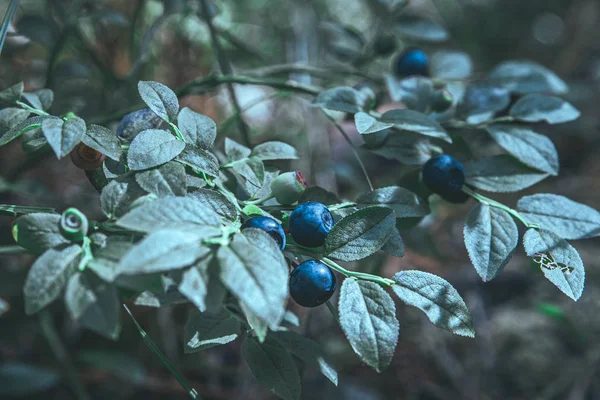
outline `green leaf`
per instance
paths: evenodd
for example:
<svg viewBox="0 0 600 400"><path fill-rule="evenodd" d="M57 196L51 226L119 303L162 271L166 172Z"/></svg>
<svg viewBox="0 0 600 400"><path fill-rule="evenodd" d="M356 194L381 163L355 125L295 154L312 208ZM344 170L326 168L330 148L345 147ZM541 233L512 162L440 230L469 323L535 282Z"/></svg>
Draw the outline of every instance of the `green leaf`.
<svg viewBox="0 0 600 400"><path fill-rule="evenodd" d="M557 97L533 93L524 96L517 101L510 109L509 115L521 121L530 122L540 122L545 121L550 124L555 124L567 122L577 119L580 115L579 111L569 103Z"/></svg>
<svg viewBox="0 0 600 400"><path fill-rule="evenodd" d="M219 174L219 165L217 157L209 151L201 149L192 145L187 145L181 154L179 154L177 161L212 176L217 177Z"/></svg>
<svg viewBox="0 0 600 400"><path fill-rule="evenodd" d="M280 331L278 332L273 332L271 337L280 343L294 355L309 365L314 366L318 366L322 374L335 385L338 386L338 374L323 358L323 350L319 344L304 336L292 331Z"/></svg>
<svg viewBox="0 0 600 400"><path fill-rule="evenodd" d="M168 229L156 230L134 246L128 253L124 255L118 266L118 273L125 275L135 275L162 272L184 268L210 252L210 248L202 244L200 240L210 237L218 236L221 231L216 227L204 227L193 231L176 229Z"/></svg>
<svg viewBox="0 0 600 400"><path fill-rule="evenodd" d="M169 88L163 84L151 81L140 81L138 84L138 90L141 97L148 107L161 118L167 122L174 121L177 117L179 106L178 100L176 94Z"/></svg>
<svg viewBox="0 0 600 400"><path fill-rule="evenodd" d="M177 139L167 131L158 129L148 129L138 134L131 143L127 156L127 163L131 170L142 170L152 168L172 160L180 154L185 149L185 143Z"/></svg>
<svg viewBox="0 0 600 400"><path fill-rule="evenodd" d="M380 249L389 239L394 232L395 228L395 216L394 211L388 208L374 206L361 209L345 217L335 224L327 236L325 243L325 250L330 257L345 261L354 261L362 259L371 255Z"/></svg>
<svg viewBox="0 0 600 400"><path fill-rule="evenodd" d="M36 116L27 119L21 123L14 126L5 133L0 136L0 146L4 145L19 137L19 136L25 132L36 129L41 128L41 123L46 119L52 118L48 116Z"/></svg>
<svg viewBox="0 0 600 400"><path fill-rule="evenodd" d="M184 196L186 193L186 176L185 167L178 163L170 162L163 165L158 168L138 173L135 176L136 181L142 189L159 197L174 196Z"/></svg>
<svg viewBox="0 0 600 400"><path fill-rule="evenodd" d="M361 34L351 27L331 22L321 22L318 26L319 32L323 37L323 43L327 50L336 58L341 61L350 62L357 60L362 54L365 41Z"/></svg>
<svg viewBox="0 0 600 400"><path fill-rule="evenodd" d="M209 252L206 257L196 262L196 264L184 272L178 287L179 292L191 302L202 312L207 311L206 298L209 290L208 285L210 277L208 272L208 268L213 258Z"/></svg>
<svg viewBox="0 0 600 400"><path fill-rule="evenodd" d="M285 312L285 306L288 296L288 266L279 247L269 235L259 229L246 229L243 234L236 234L228 247L221 247L218 251L217 256L220 266L220 276L223 283L232 293L242 303L259 318L266 322L272 329L277 327L281 321Z"/></svg>
<svg viewBox="0 0 600 400"><path fill-rule="evenodd" d="M59 297L70 277L75 271L81 256L81 248L77 245L72 245L68 247L64 246L54 249L50 249L43 253L34 263L29 271L23 290L25 299L25 310L26 314L31 315L42 309Z"/></svg>
<svg viewBox="0 0 600 400"><path fill-rule="evenodd" d="M196 199L212 209L216 213L222 217L234 221L238 219L238 214L236 206L224 195L214 190L208 189L199 189L187 194L187 196Z"/></svg>
<svg viewBox="0 0 600 400"><path fill-rule="evenodd" d="M55 247L69 243L69 240L62 236L60 229L60 215L47 213L34 213L22 216L14 221L18 228L18 244L23 247L38 254Z"/></svg>
<svg viewBox="0 0 600 400"><path fill-rule="evenodd" d="M188 144L192 144L202 149L207 150L211 148L216 137L217 129L215 122L211 118L193 111L186 107L179 112L178 119L178 126L185 140Z"/></svg>
<svg viewBox="0 0 600 400"><path fill-rule="evenodd" d="M518 243L518 228L511 215L504 211L478 202L469 214L464 224L464 240L470 259L479 275L486 282L496 277L509 261Z"/></svg>
<svg viewBox="0 0 600 400"><path fill-rule="evenodd" d="M70 277L66 290L65 297L66 305L71 317L85 327L97 333L110 339L116 340L120 333L119 314L120 316L120 302L116 288L109 284L103 282L91 275L85 275L79 272Z"/></svg>
<svg viewBox="0 0 600 400"><path fill-rule="evenodd" d="M390 186L377 189L363 194L358 197L356 201L357 205L379 205L393 209L397 218L420 217L430 214L428 203L419 198L416 194L404 188L396 186Z"/></svg>
<svg viewBox="0 0 600 400"><path fill-rule="evenodd" d="M549 176L549 174L537 171L521 163L512 157L507 155L498 155L477 160L465 163L466 177L466 183L479 189L491 192L515 192L529 187L535 184Z"/></svg>
<svg viewBox="0 0 600 400"><path fill-rule="evenodd" d="M559 165L558 154L554 145L550 139L543 135L536 133L525 127L510 125L495 124L487 127L487 131L496 142L513 156L526 165L532 168L554 175L558 175Z"/></svg>
<svg viewBox="0 0 600 400"><path fill-rule="evenodd" d="M536 63L530 61L514 60L503 62L494 68L489 75L489 80L495 84L499 85L506 88L512 92L520 93L543 92L548 92L556 94L565 94L568 90L568 86L558 76L548 69Z"/></svg>
<svg viewBox="0 0 600 400"><path fill-rule="evenodd" d="M419 308L423 311L434 325L458 335L470 337L475 336L472 318L464 301L452 285L438 276L425 272L413 270L397 272L392 278L396 283L392 288L395 293L405 304Z"/></svg>
<svg viewBox="0 0 600 400"><path fill-rule="evenodd" d="M301 396L301 383L297 368L293 360L285 348L280 344L273 340L268 340L261 344L249 337L244 343L243 352L244 357L252 373L259 382L266 386L281 398L285 400L299 400Z"/></svg>
<svg viewBox="0 0 600 400"><path fill-rule="evenodd" d="M114 235L108 237L106 245L99 249L94 249L93 253L94 257L88 264L87 267L103 280L107 282L113 282L117 276L117 269L120 259L131 249L133 245L130 241L130 237L123 237Z"/></svg>
<svg viewBox="0 0 600 400"><path fill-rule="evenodd" d="M50 89L45 88L39 90L35 92L38 98L43 110L47 110L51 107L54 100L54 92Z"/></svg>
<svg viewBox="0 0 600 400"><path fill-rule="evenodd" d="M194 353L203 350L220 345L224 345L237 339L241 331L241 327L239 322L229 314L223 311L216 313L201 312L197 310L192 310L185 325L184 332L184 350L186 354Z"/></svg>
<svg viewBox="0 0 600 400"><path fill-rule="evenodd" d="M27 92L23 92L25 93L22 93L22 97L32 106L36 109L41 110L43 109L43 106L39 97L36 93Z"/></svg>
<svg viewBox="0 0 600 400"><path fill-rule="evenodd" d="M92 124L87 127L87 130L81 139L84 144L104 154L108 157L116 161L120 160L122 155L121 144L115 134L110 130L101 126Z"/></svg>
<svg viewBox="0 0 600 400"><path fill-rule="evenodd" d="M431 65L431 75L437 79L446 80L461 80L469 78L471 76L473 68L473 64L471 59L468 54L463 52L450 50L438 50L432 54L430 63Z"/></svg>
<svg viewBox="0 0 600 400"><path fill-rule="evenodd" d="M380 372L389 365L395 350L399 333L399 323L395 316L396 312L395 305L391 297L376 283L365 281L358 281L352 278L346 278L342 284L338 306L340 324L354 351L366 364Z"/></svg>
<svg viewBox="0 0 600 400"><path fill-rule="evenodd" d="M317 186L313 186L306 189L300 198L299 203L305 203L303 202L313 201L320 202L326 205L340 203L340 199L333 193L327 190Z"/></svg>
<svg viewBox="0 0 600 400"><path fill-rule="evenodd" d="M4 133L19 124L20 124L26 120L30 114L30 111L19 108L8 107L0 110L0 132Z"/></svg>
<svg viewBox="0 0 600 400"><path fill-rule="evenodd" d="M569 297L577 301L582 294L584 289L585 277L585 272L582 260L577 250L566 241L550 231L544 230L529 229L525 234L523 238L523 244L527 255L533 257L540 265L540 267L546 278L556 286Z"/></svg>
<svg viewBox="0 0 600 400"><path fill-rule="evenodd" d="M565 239L581 239L590 237L600 235L600 212L588 206L569 199L563 196L552 194L536 194L534 195L522 197L517 204L517 209L528 221L539 225L544 229L552 232Z"/></svg>
<svg viewBox="0 0 600 400"><path fill-rule="evenodd" d="M167 197L147 202L132 210L117 221L117 225L130 230L142 232L151 232L157 230L169 228L178 229L194 229L200 226L218 226L220 223L220 217L212 211L210 207L195 199L187 197Z"/></svg>
<svg viewBox="0 0 600 400"><path fill-rule="evenodd" d="M448 39L449 35L445 28L433 21L414 15L401 15L395 18L394 23L392 27L393 31L400 35L405 36L410 39L431 42L441 42Z"/></svg>
<svg viewBox="0 0 600 400"><path fill-rule="evenodd" d="M85 121L80 118L76 117L64 121L61 119L56 117L52 117L43 120L41 125L42 131L48 143L58 158L62 158L69 154L81 141L86 132L86 128Z"/></svg>
<svg viewBox="0 0 600 400"><path fill-rule="evenodd" d="M365 95L359 91L351 87L344 86L330 89L320 92L313 103L315 105L325 109L350 113L356 113L363 110L366 100Z"/></svg>
<svg viewBox="0 0 600 400"><path fill-rule="evenodd" d="M369 134L377 132L393 127L394 125L391 123L380 122L375 118L366 113L361 111L355 114L354 118L357 129L360 134Z"/></svg>
<svg viewBox="0 0 600 400"><path fill-rule="evenodd" d="M266 340L269 328L268 323L266 322L257 315L247 306L243 303L240 303L240 308L245 316L248 324L256 336L256 337L261 344Z"/></svg>
<svg viewBox="0 0 600 400"><path fill-rule="evenodd" d="M225 152L229 160L236 161L244 159L250 156L252 150L228 138L225 138Z"/></svg>
<svg viewBox="0 0 600 400"><path fill-rule="evenodd" d="M122 352L104 348L95 350L79 350L76 355L78 361L92 368L109 372L122 381L131 383L135 385L142 385L148 373L141 360Z"/></svg>
<svg viewBox="0 0 600 400"><path fill-rule="evenodd" d="M13 362L6 360L0 366L0 395L5 396L15 396L22 397L31 396L48 390L56 386L60 383L61 377L58 371L39 366L17 362Z"/></svg>
<svg viewBox="0 0 600 400"><path fill-rule="evenodd" d="M386 74L386 85L392 101L404 104L408 109L420 112L426 112L431 104L434 93L433 84L431 79L419 76L414 76L403 79L401 79L391 74Z"/></svg>
<svg viewBox="0 0 600 400"><path fill-rule="evenodd" d="M404 257L404 244L401 236L397 228L394 228L391 235L388 240L381 249L383 251L389 255L396 257Z"/></svg>
<svg viewBox="0 0 600 400"><path fill-rule="evenodd" d="M504 88L491 85L486 82L481 83L475 83L468 85L465 92L457 106L457 116L463 118L470 124L478 124L489 120L497 113L507 108L511 101L510 92Z"/></svg>
<svg viewBox="0 0 600 400"><path fill-rule="evenodd" d="M250 155L259 159L263 161L272 160L282 160L297 159L298 155L296 149L289 144L277 141L269 141L255 146Z"/></svg>
<svg viewBox="0 0 600 400"><path fill-rule="evenodd" d="M24 82L20 82L8 88L1 91L0 94L0 102L7 103L11 104L19 100L20 100L22 94L24 90Z"/></svg>
<svg viewBox="0 0 600 400"><path fill-rule="evenodd" d="M383 122L392 123L397 128L421 134L427 136L441 139L449 143L453 143L450 137L438 122L426 115L416 111L404 109L395 109L387 112L383 114L380 120Z"/></svg>
<svg viewBox="0 0 600 400"><path fill-rule="evenodd" d="M145 291L138 295L133 303L137 306L141 306L157 308L180 304L188 304L189 300L185 297L176 289L170 289L170 288L163 293L154 293L150 291ZM140 287L144 284L140 282Z"/></svg>
<svg viewBox="0 0 600 400"><path fill-rule="evenodd" d="M241 183L246 191L251 195L260 190L263 184L265 172L263 162L259 159L255 157L251 157L234 163L232 166L233 171L237 174Z"/></svg>
<svg viewBox="0 0 600 400"><path fill-rule="evenodd" d="M133 202L145 194L144 190L140 187L132 175L125 175L112 181L102 190L100 198L100 206L105 215L110 218L117 218L122 216L128 212L132 206Z"/></svg>

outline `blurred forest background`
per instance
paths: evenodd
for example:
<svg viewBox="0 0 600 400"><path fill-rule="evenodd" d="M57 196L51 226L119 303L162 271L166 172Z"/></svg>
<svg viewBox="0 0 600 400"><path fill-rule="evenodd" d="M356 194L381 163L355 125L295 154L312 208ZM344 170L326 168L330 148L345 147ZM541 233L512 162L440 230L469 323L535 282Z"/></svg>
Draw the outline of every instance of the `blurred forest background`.
<svg viewBox="0 0 600 400"><path fill-rule="evenodd" d="M558 292L520 252L497 279L484 285L472 267L463 244L463 220L472 204L458 205L435 202L433 215L402 235L408 248L403 259L378 259L360 267L390 276L401 269L417 269L438 274L451 282L464 297L473 316L477 334L475 340L458 337L434 327L419 311L397 304L401 338L391 366L380 375L360 364L325 306L310 311L289 305L302 321L301 329L324 346L329 359L341 376L337 389L313 369L303 370L304 399L378 400L391 399L447 400L458 399L600 399L600 272L600 238L575 243L587 265L587 289L577 304ZM27 91L48 87L55 92L54 115L72 111L88 121L114 128L125 111L142 107L136 89L137 80L156 80L176 88L219 69L207 30L197 1L172 0L22 0L0 59L0 89L24 80ZM449 41L422 46L428 53L437 49L465 50L473 59L475 72L484 72L506 59L533 59L554 71L572 87L566 99L583 112L580 120L564 125L535 127L553 140L561 157L561 174L520 193L492 196L511 206L524 193L557 193L600 209L600 0L410 0L409 9L445 25L451 36ZM38 317L25 317L21 291L32 257L0 255L0 397L55 400L77 399L69 384L63 357L69 357L92 399L187 399L187 395L144 344L130 319L124 315L120 341L112 342L82 329L70 320L61 301L54 303L48 315L60 336L56 338L43 329ZM370 39L378 25L368 3L385 0L344 1L340 0L223 0L214 3L215 26L234 73L244 74L271 65L302 63L317 67L321 73L294 72L277 76L323 87L359 84L362 78L339 72L347 66L327 53L319 24L327 20L349 25ZM310 185L320 185L346 198L365 191L366 185L347 145L323 114L312 108L307 97L285 94L263 86L237 85L236 90L254 144L273 138L295 145L302 157L290 166L303 172ZM255 381L240 355L240 341L191 355L183 355L183 328L189 309L185 307L150 308L133 306L134 315L205 399L271 399L275 396ZM0 149L0 203L79 208L92 217L100 217L99 198L83 173L66 158L58 162L50 152L28 159L17 141ZM225 85L206 92L185 94L180 103L217 120L219 139L240 137ZM410 169L366 152L360 152L376 187L399 183ZM390 57L370 60L359 68L373 77L389 72ZM13 244L9 217L0 217L0 245ZM67 351L57 359L49 345L60 339ZM344 124L358 145L362 142L351 120ZM22 379L2 373L9 365ZM10 1L0 0L0 16Z"/></svg>

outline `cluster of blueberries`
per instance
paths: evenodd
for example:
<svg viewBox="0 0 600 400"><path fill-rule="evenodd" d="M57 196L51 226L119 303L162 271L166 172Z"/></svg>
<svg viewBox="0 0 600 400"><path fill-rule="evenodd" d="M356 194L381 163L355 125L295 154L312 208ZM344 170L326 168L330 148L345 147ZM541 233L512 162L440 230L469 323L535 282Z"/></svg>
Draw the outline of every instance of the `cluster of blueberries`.
<svg viewBox="0 0 600 400"><path fill-rule="evenodd" d="M304 307L315 307L324 303L331 298L336 289L336 277L328 266L317 260L308 260L296 266L290 275L289 283L290 293L295 302ZM301 246L313 248L322 246L334 223L332 214L324 204L311 201L298 205L289 216L289 232L294 241ZM437 194L447 201L456 203L466 201L468 195L461 191L465 181L464 165L449 155L443 154L432 158L422 167L422 178L424 183L432 192ZM242 225L242 229L249 228L255 228L263 230L272 237L283 251L286 246L286 235L281 224L272 218L264 216L257 216L249 219Z"/></svg>
<svg viewBox="0 0 600 400"><path fill-rule="evenodd" d="M324 303L331 298L336 289L337 283L335 276L329 267L317 260L308 260L296 266L290 275L289 283L290 295L295 302L304 307L315 307ZM298 205L289 216L289 232L294 241L301 246L314 248L322 246L328 233L334 225L333 216L324 204L317 202L308 202ZM249 219L242 225L242 229L249 228L255 228L263 230L271 236L283 251L286 245L286 237L282 225L271 217L257 216Z"/></svg>

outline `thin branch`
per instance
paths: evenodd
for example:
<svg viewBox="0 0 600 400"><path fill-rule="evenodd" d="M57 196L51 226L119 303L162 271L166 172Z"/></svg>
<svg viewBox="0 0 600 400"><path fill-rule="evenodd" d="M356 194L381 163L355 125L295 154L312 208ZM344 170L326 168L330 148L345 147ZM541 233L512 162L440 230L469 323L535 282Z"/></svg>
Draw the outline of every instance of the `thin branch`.
<svg viewBox="0 0 600 400"><path fill-rule="evenodd" d="M342 135L350 147L362 171L366 181L371 191L375 190L374 189L365 166L362 161L359 154L358 150L342 127L335 121L335 119L328 114L323 110L324 115L334 124L337 129Z"/></svg>
<svg viewBox="0 0 600 400"><path fill-rule="evenodd" d="M207 0L201 0L202 8L202 13L205 21L209 29L213 48L216 55L219 66L222 73L228 75L232 74L231 66L219 43L218 34L211 19L209 6ZM235 110L240 116L238 120L238 125L245 145L250 146L251 142L249 129L245 122L241 116L241 108L234 89L233 84L230 82L226 84L233 105Z"/></svg>
<svg viewBox="0 0 600 400"><path fill-rule="evenodd" d="M18 5L18 0L12 0L7 10L1 25L0 28L0 53L1 53L7 33L13 17Z"/></svg>
<svg viewBox="0 0 600 400"><path fill-rule="evenodd" d="M320 77L330 77L333 75L342 75L357 76L376 82L381 83L383 79L371 76L368 74L352 68L340 67L334 67L324 68L307 64L292 63L288 64L277 64L251 70L245 71L246 75L263 77L266 76L299 72L306 73Z"/></svg>
<svg viewBox="0 0 600 400"><path fill-rule="evenodd" d="M217 32L222 38L241 51L256 58L261 61L265 62L269 60L257 49L238 38L226 29L215 24L214 27Z"/></svg>

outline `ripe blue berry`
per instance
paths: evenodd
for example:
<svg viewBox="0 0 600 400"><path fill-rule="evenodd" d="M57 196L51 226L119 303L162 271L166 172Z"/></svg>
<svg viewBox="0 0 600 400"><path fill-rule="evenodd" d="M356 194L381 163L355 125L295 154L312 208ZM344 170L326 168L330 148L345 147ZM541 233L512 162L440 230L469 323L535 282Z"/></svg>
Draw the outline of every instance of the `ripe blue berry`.
<svg viewBox="0 0 600 400"><path fill-rule="evenodd" d="M463 165L451 156L446 154L442 154L432 158L425 163L422 169L422 174L423 182L428 189L445 199L452 202L463 202L467 197L462 195L461 189L465 182L465 173Z"/></svg>
<svg viewBox="0 0 600 400"><path fill-rule="evenodd" d="M324 204L317 202L306 202L297 206L291 214L289 220L289 226L290 232L294 240L300 245L308 247L318 247L323 245L326 237L333 225L333 217L331 213Z"/></svg>
<svg viewBox="0 0 600 400"><path fill-rule="evenodd" d="M315 307L324 303L331 298L336 288L336 278L332 271L324 264L315 260L309 260L302 263L295 268L290 275L289 285L291 298L301 306L308 307Z"/></svg>
<svg viewBox="0 0 600 400"><path fill-rule="evenodd" d="M256 216L258 217L253 217L248 220L242 225L242 229L249 228L255 228L260 229L266 232L275 240L282 250L285 248L286 243L286 239L284 231L281 225L277 221L272 218L263 216Z"/></svg>
<svg viewBox="0 0 600 400"><path fill-rule="evenodd" d="M128 142L132 141L135 136L144 130L158 128L163 124L163 120L150 109L146 108L128 114L123 117L116 129L116 134L119 139Z"/></svg>
<svg viewBox="0 0 600 400"><path fill-rule="evenodd" d="M429 76L429 59L426 53L420 49L415 48L406 50L395 59L393 63L393 73L399 77L403 77L419 75L420 76Z"/></svg>

